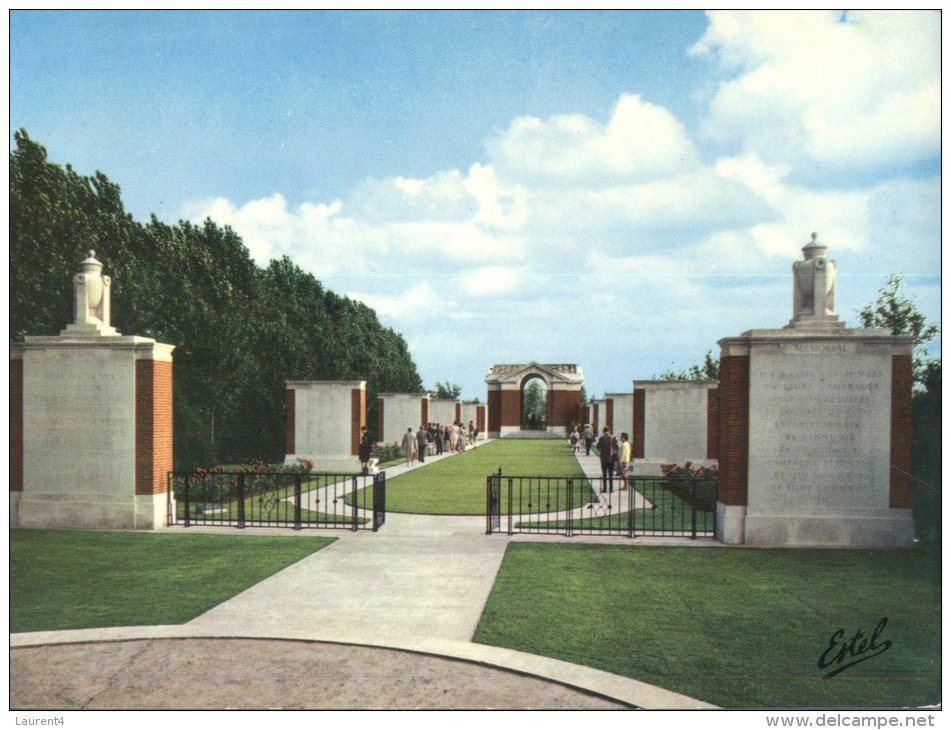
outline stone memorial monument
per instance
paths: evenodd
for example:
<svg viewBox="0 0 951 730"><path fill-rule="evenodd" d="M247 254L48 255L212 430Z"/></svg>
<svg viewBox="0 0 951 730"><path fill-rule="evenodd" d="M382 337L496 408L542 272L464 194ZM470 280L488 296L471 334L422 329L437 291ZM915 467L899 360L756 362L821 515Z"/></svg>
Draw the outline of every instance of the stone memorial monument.
<svg viewBox="0 0 951 730"><path fill-rule="evenodd" d="M287 381L285 388L285 464L295 464L301 459L311 460L314 471L352 473L359 471L358 451L361 427L366 425L366 381Z"/></svg>
<svg viewBox="0 0 951 730"><path fill-rule="evenodd" d="M103 266L91 250L74 279L74 320L57 336L27 336L24 342L11 344L10 360L11 526L113 529L151 529L167 525L167 474L172 468L172 347L149 338L121 335L110 324L110 277L101 275Z"/></svg>
<svg viewBox="0 0 951 730"><path fill-rule="evenodd" d="M413 428L414 434L420 426L431 422L430 407L431 400L429 394L423 393L379 393L378 397L377 418L378 423L377 440L382 443L400 443L408 428Z"/></svg>
<svg viewBox="0 0 951 730"><path fill-rule="evenodd" d="M911 435L912 339L883 329L848 329L835 314L835 264L826 257L827 249L814 238L803 250L804 259L793 264L793 319L782 329L756 329L720 340L719 445L720 478L717 523L718 538L727 543L772 546L898 547L912 545L914 534L911 507Z"/></svg>
<svg viewBox="0 0 951 730"><path fill-rule="evenodd" d="M699 465L717 459L717 428L718 382L714 381L635 380L632 401L632 419L631 436L633 457L647 462L683 464L687 460Z"/></svg>

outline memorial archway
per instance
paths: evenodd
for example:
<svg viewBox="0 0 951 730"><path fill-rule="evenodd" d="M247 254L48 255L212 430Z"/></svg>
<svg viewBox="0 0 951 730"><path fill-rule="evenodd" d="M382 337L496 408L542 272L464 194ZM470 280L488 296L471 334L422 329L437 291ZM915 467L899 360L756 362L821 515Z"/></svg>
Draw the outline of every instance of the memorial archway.
<svg viewBox="0 0 951 730"><path fill-rule="evenodd" d="M530 374L523 379L521 390L521 428L525 431L546 431L548 418L548 386L546 381L537 374Z"/></svg>
<svg viewBox="0 0 951 730"><path fill-rule="evenodd" d="M486 374L488 414L488 433L490 437L499 437L523 435L545 435L561 438L566 436L567 431L580 416L581 389L584 381L582 370L574 364L541 364L533 362L525 364L496 364Z"/></svg>

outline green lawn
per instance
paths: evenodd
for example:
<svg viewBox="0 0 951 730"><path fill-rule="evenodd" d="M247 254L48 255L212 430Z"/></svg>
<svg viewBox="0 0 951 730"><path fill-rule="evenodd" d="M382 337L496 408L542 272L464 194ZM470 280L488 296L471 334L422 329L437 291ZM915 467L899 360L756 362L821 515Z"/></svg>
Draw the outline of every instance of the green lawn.
<svg viewBox="0 0 951 730"><path fill-rule="evenodd" d="M494 441L386 480L386 506L388 512L403 512L433 514L484 515L486 507L486 477L502 468L503 475L583 477L581 468L564 440L495 440ZM576 489L575 506L587 503L594 495L588 490ZM564 509L566 504L550 504L552 510ZM360 505L365 500L361 490ZM503 499L503 513L506 505Z"/></svg>
<svg viewBox="0 0 951 730"><path fill-rule="evenodd" d="M645 681L725 707L905 707L940 703L940 555L933 551L760 550L721 548L678 548L512 543L508 550L473 640L580 663ZM861 628L867 638L883 618L889 619L878 643L893 642L889 650L826 680L817 665L834 632L842 628L850 639Z"/></svg>
<svg viewBox="0 0 951 730"><path fill-rule="evenodd" d="M675 532L690 533L694 526L692 522L692 509L689 503L663 487L660 481L633 480L636 487L654 507L643 509L634 509L633 514L633 526L636 532ZM594 507L585 511L585 517L571 521L574 530L583 530L624 532L628 530L631 511L625 508L629 505L629 493L617 491L614 498L614 510L600 516ZM541 528L566 528L568 523L565 519L553 520L519 520L514 526L526 529ZM696 511L696 532L701 533L713 533L715 525L715 511Z"/></svg>
<svg viewBox="0 0 951 730"><path fill-rule="evenodd" d="M13 529L10 533L10 632L18 632L129 625L175 624L186 622L256 583L333 542L334 538L290 535L278 537L238 535L173 534Z"/></svg>

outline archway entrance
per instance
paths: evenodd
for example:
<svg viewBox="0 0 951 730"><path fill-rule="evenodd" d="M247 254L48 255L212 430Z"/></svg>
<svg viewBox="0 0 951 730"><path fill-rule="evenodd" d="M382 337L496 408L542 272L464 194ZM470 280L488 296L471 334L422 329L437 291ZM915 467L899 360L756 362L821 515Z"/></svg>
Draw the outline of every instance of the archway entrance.
<svg viewBox="0 0 951 730"><path fill-rule="evenodd" d="M580 416L580 397L584 378L580 368L574 364L542 364L532 362L524 364L495 364L486 375L487 397L488 434L491 437L517 437L523 433L529 438L544 436L555 438L565 438L571 426Z"/></svg>
<svg viewBox="0 0 951 730"><path fill-rule="evenodd" d="M523 380L521 390L521 406L522 418L521 429L528 431L543 431L547 429L548 415L548 383L539 375L533 374L528 376Z"/></svg>

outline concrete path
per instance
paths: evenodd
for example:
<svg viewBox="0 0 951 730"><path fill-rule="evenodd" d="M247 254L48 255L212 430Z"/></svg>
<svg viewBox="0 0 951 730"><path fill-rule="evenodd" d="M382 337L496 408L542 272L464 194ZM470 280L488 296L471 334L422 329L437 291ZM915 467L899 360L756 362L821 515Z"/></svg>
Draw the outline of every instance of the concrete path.
<svg viewBox="0 0 951 730"><path fill-rule="evenodd" d="M476 644L471 641L510 539L532 539L528 536L486 535L484 517L454 517L388 513L381 531L307 530L306 534L325 534L339 538L336 542L264 580L182 626L130 627L12 635L13 648L60 643L182 638L226 638L302 640L381 647L454 658L542 677L631 705L646 708L709 708L708 704L631 679L590 668L506 649ZM190 527L190 531L234 532L234 528ZM616 537L590 540L623 545L624 540ZM407 467L387 468L388 477L406 471ZM250 528L245 533L275 533L270 529ZM713 541L691 541L695 546L710 545ZM547 541L561 541L558 536L546 536ZM581 457L586 473L591 466ZM641 538L638 545L652 542Z"/></svg>

